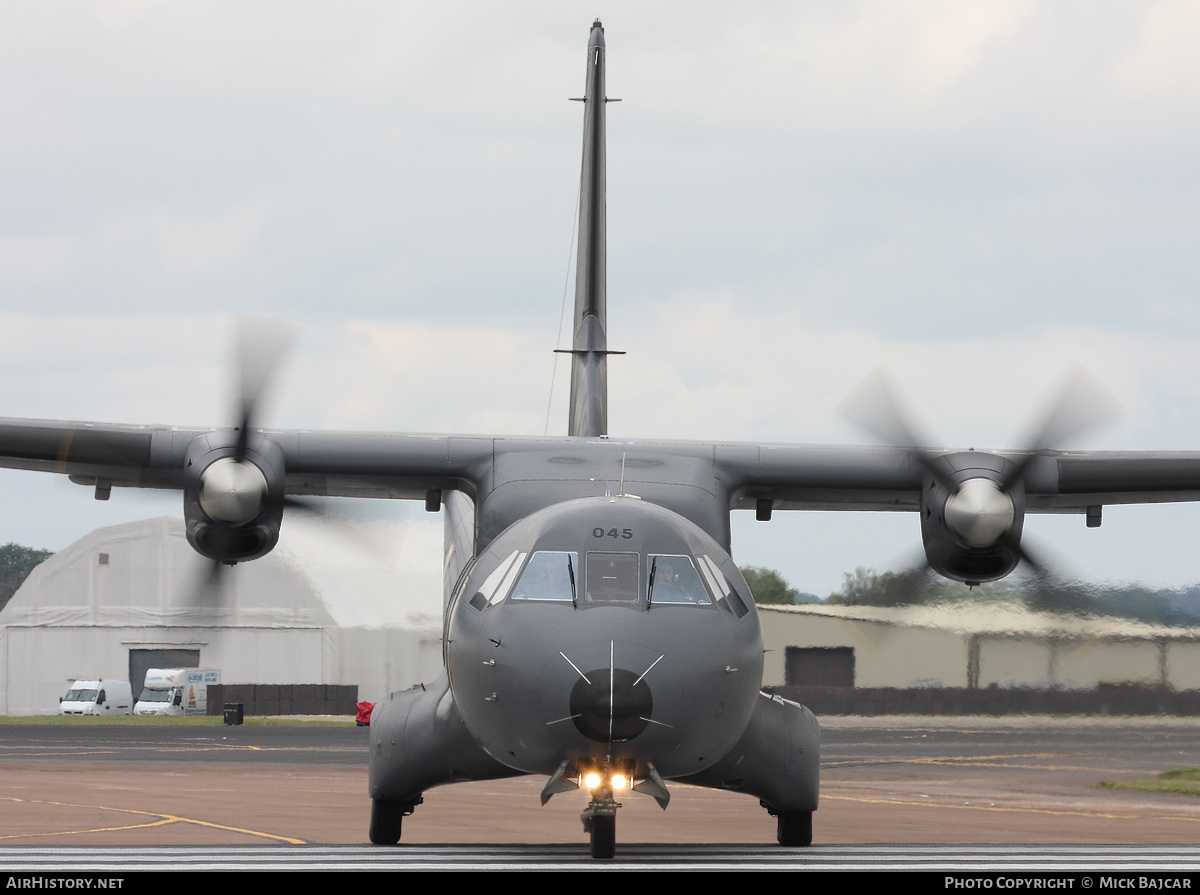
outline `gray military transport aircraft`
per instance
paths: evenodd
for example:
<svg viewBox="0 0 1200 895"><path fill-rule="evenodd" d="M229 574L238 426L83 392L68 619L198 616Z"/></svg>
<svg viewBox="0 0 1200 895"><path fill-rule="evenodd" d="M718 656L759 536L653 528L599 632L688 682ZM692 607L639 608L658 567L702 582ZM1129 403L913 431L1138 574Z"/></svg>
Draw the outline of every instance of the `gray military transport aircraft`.
<svg viewBox="0 0 1200 895"><path fill-rule="evenodd" d="M1047 442L1066 431L1055 422L1025 450L1000 452L922 449L886 400L870 425L901 443L891 448L654 441L611 437L607 429L606 323L604 31L596 20L589 36L569 424L567 437L510 437L273 430L254 426L255 405L278 346L252 344L244 361L240 419L230 428L184 428L0 419L0 466L63 473L105 500L114 486L181 490L188 541L218 569L265 555L277 542L286 506L306 495L424 500L428 510L446 509L445 671L436 681L385 697L374 709L370 733L371 842L394 845L426 789L450 783L532 773L547 778L541 800L583 786L591 796L581 818L595 858L613 857L618 796L627 789L668 806L672 781L747 793L776 818L780 845L809 846L818 796L820 734L814 714L798 704L762 692L763 641L752 595L730 556L730 511L748 509L765 522L779 509L901 510L918 513L928 568L957 581L975 583L1003 578L1029 557L1020 541L1025 512L1078 512L1098 526L1103 505L1200 500L1200 453L1052 452Z"/></svg>

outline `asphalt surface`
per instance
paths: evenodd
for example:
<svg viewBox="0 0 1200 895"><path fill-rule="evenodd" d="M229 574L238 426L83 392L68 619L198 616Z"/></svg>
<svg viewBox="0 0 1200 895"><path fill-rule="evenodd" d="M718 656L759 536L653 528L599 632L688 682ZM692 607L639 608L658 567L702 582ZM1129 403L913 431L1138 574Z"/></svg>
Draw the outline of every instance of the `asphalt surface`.
<svg viewBox="0 0 1200 895"><path fill-rule="evenodd" d="M821 806L813 822L816 846L874 843L1103 843L1192 844L1200 837L1200 802L1186 797L1095 789L1096 782L1151 776L1169 768L1200 765L1200 721L1148 719L1091 720L889 719L824 719ZM351 728L107 726L82 720L76 725L0 725L0 846L193 845L354 845L364 843L369 813L366 766L367 729ZM404 826L403 845L510 844L581 846L586 842L578 817L586 799L579 793L563 793L541 808L537 797L545 780L533 777L435 788ZM774 821L750 797L672 784L672 804L664 814L650 798L631 793L618 815L618 844L766 844L774 841Z"/></svg>
<svg viewBox="0 0 1200 895"><path fill-rule="evenodd" d="M339 727L231 726L201 727L182 724L178 727L129 724L106 724L81 717L76 724L0 724L0 763L25 762L75 764L83 758L92 762L149 764L176 763L184 759L209 763L258 765L274 763L301 765L330 765L366 768L369 728L348 725Z"/></svg>

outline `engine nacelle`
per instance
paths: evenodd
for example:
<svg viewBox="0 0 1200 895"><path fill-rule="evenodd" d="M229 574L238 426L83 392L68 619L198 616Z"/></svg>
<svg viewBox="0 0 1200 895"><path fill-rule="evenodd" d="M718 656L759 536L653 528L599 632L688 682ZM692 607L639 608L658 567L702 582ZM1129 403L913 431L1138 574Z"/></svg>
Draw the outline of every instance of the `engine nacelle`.
<svg viewBox="0 0 1200 895"><path fill-rule="evenodd" d="M985 452L961 452L932 458L932 465L941 471L943 481L931 474L927 474L922 494L921 518L923 542L929 566L945 577L972 585L1003 578L1012 572L1021 561L1020 541L1025 511L1024 483L1019 476L1015 482L1007 483L1007 477L1013 472L1014 464L1003 457ZM954 485L951 491L943 482Z"/></svg>
<svg viewBox="0 0 1200 895"><path fill-rule="evenodd" d="M259 558L272 550L278 541L283 512L284 457L277 443L261 435L249 438L243 457L237 458L237 432L221 431L198 436L189 447L185 464L184 516L188 541L195 550L207 558L230 564Z"/></svg>

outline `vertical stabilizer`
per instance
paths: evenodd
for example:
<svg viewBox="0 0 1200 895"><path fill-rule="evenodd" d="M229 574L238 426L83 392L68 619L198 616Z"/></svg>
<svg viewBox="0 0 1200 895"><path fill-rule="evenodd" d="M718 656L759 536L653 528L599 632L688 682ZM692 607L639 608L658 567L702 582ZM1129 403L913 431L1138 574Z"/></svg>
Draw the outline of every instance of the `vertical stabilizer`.
<svg viewBox="0 0 1200 895"><path fill-rule="evenodd" d="M606 314L606 209L605 150L605 44L602 24L596 19L591 30L588 45L579 228L576 269L577 274L573 331L569 435L595 436L607 434L607 355Z"/></svg>

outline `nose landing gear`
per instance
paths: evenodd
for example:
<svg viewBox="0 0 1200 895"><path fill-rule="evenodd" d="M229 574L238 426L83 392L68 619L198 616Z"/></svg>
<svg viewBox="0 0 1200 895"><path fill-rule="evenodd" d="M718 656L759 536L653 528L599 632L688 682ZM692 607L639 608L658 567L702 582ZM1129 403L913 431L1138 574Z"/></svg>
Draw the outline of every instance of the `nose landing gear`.
<svg viewBox="0 0 1200 895"><path fill-rule="evenodd" d="M595 859L612 859L615 854L615 821L616 809L620 807L620 803L614 801L611 788L607 787L598 787L593 793L592 800L589 805L581 814L584 830L590 837L590 856Z"/></svg>
<svg viewBox="0 0 1200 895"><path fill-rule="evenodd" d="M614 792L625 789L633 783L636 763L629 759L614 761L606 758L603 762L591 763L582 759L577 767L579 784L590 791L591 797L588 807L580 814L584 830L590 837L591 857L598 859L612 859L615 853L615 812L622 805L614 799ZM652 765L648 765L648 772L652 780L648 785L644 779L643 784L650 786L650 792L665 808L665 799L669 799ZM547 789L554 783L553 778ZM659 795L658 788L663 790Z"/></svg>

